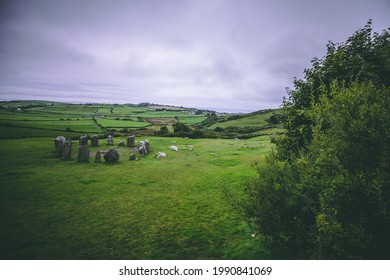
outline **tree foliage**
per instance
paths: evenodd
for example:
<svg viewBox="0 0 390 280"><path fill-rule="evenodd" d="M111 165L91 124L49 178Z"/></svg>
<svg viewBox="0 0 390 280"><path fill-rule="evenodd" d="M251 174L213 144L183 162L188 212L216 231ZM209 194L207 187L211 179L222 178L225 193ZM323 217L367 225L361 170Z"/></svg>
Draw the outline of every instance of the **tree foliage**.
<svg viewBox="0 0 390 280"><path fill-rule="evenodd" d="M327 55L321 60L314 59L312 68L305 71L305 80L295 80L295 88L289 92L289 99L284 102L284 123L288 133L277 140L277 148L267 157L266 161L257 166L259 177L245 186L248 199L245 210L252 223L267 241L274 258L333 259L388 259L390 255L390 183L390 72L390 39L388 31L373 35L369 22L365 27L357 32L344 43L336 45L329 42Z"/></svg>
<svg viewBox="0 0 390 280"><path fill-rule="evenodd" d="M283 123L287 131L284 138L279 139L278 144L279 152L280 156L285 157L295 154L310 143L312 139L312 129L313 121L309 115L309 109L315 104L319 102L320 96L324 94L331 98L330 94L332 85L336 83L341 86L348 87L354 82L368 82L372 83L376 86L390 86L390 28L384 31L381 34L373 32L371 26L371 21L369 21L366 26L353 34L346 42L337 44L329 42L327 46L327 53L322 59L314 58L312 61L312 68L304 70L304 79L294 79L294 89L288 91L288 98L283 101Z"/></svg>
<svg viewBox="0 0 390 280"><path fill-rule="evenodd" d="M161 126L159 131L159 135L166 135L170 132L169 131L168 127L164 125L165 126Z"/></svg>
<svg viewBox="0 0 390 280"><path fill-rule="evenodd" d="M191 128L187 125L183 123L179 122L177 122L173 124L173 127L174 133L186 132L190 132L191 130Z"/></svg>

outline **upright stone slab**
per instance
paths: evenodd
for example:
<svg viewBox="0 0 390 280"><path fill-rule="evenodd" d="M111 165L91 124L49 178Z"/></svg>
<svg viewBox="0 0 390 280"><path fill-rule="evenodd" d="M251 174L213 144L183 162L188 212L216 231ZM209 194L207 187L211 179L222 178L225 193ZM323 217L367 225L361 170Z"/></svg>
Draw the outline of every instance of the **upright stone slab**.
<svg viewBox="0 0 390 280"><path fill-rule="evenodd" d="M147 138L144 142L145 147L148 154L151 150L150 142Z"/></svg>
<svg viewBox="0 0 390 280"><path fill-rule="evenodd" d="M81 136L79 140L79 145L88 145L88 136L86 135L82 136Z"/></svg>
<svg viewBox="0 0 390 280"><path fill-rule="evenodd" d="M61 136L59 136L55 138L55 145L56 151L56 155L60 157L63 155L63 146L65 141L65 137Z"/></svg>
<svg viewBox="0 0 390 280"><path fill-rule="evenodd" d="M68 137L64 142L62 148L62 155L64 160L71 160L72 148L72 142L71 138Z"/></svg>
<svg viewBox="0 0 390 280"><path fill-rule="evenodd" d="M97 151L95 157L95 163L100 163L101 161L101 151Z"/></svg>
<svg viewBox="0 0 390 280"><path fill-rule="evenodd" d="M57 136L54 140L55 149L57 150L59 143L59 142L64 141L65 141L65 137L63 136Z"/></svg>
<svg viewBox="0 0 390 280"><path fill-rule="evenodd" d="M133 153L131 153L129 157L129 160L136 160L136 155Z"/></svg>
<svg viewBox="0 0 390 280"><path fill-rule="evenodd" d="M92 135L91 138L91 145L94 147L98 147L99 145L99 139L97 135Z"/></svg>
<svg viewBox="0 0 390 280"><path fill-rule="evenodd" d="M85 136L81 136L79 140L78 154L77 159L78 162L89 162L89 152L88 143L88 139L87 135L83 135Z"/></svg>
<svg viewBox="0 0 390 280"><path fill-rule="evenodd" d="M127 146L130 147L135 147L135 135L130 135L132 136L127 136Z"/></svg>
<svg viewBox="0 0 390 280"><path fill-rule="evenodd" d="M79 145L78 149L78 153L77 160L79 162L89 162L89 150L88 145Z"/></svg>
<svg viewBox="0 0 390 280"><path fill-rule="evenodd" d="M109 135L108 134L107 141L107 145L113 145L113 136Z"/></svg>
<svg viewBox="0 0 390 280"><path fill-rule="evenodd" d="M140 143L138 147L138 151L140 156L145 156L147 154L147 150L145 144L145 142L144 141L140 141Z"/></svg>
<svg viewBox="0 0 390 280"><path fill-rule="evenodd" d="M106 162L115 162L119 160L119 154L117 150L115 149L110 149L105 155L104 153L104 158Z"/></svg>

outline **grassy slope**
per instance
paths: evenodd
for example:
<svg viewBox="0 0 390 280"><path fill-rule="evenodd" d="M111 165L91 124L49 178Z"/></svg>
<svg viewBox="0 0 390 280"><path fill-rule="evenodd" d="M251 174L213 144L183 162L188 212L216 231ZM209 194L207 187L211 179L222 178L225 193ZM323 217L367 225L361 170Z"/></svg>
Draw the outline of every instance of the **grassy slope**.
<svg viewBox="0 0 390 280"><path fill-rule="evenodd" d="M81 164L74 161L63 161L54 157L53 138L38 139L0 140L1 155L0 222L2 229L0 233L0 258L11 259L229 259L242 259L264 257L258 250L260 239L251 237L251 230L236 210L230 197L241 197L243 181L256 175L249 163L260 158L271 148L268 138L259 138L246 141L225 140L157 138L151 138L153 153L136 161L128 161L130 150L122 147L120 160L117 164L93 163ZM161 150L168 154L167 158L157 159L154 154ZM179 152L173 152L168 149L169 145L180 146ZM194 145L193 151L180 149L186 144ZM101 147L92 150L106 149L103 143Z"/></svg>
<svg viewBox="0 0 390 280"><path fill-rule="evenodd" d="M90 118L82 118L80 112L76 115L63 115L64 111L60 109L65 107L58 107L58 114L43 112L41 107L40 110L29 110L22 112L11 112L0 109L0 139L39 137L54 137L60 135L69 136L73 137L78 136L82 133L100 133L102 132ZM72 110L66 110L65 112L69 113L69 111L75 112L76 108L72 108ZM69 128L72 131L65 131ZM50 110L55 111L50 106Z"/></svg>
<svg viewBox="0 0 390 280"><path fill-rule="evenodd" d="M149 125L149 123L145 122L134 121L124 120L119 120L104 118L106 119L100 118L96 121L98 121L98 123L105 127L109 127L122 128L124 127L133 128L145 127Z"/></svg>
<svg viewBox="0 0 390 280"><path fill-rule="evenodd" d="M211 126L210 129L214 129L217 127L225 128L234 126L237 127L244 127L253 126L260 127L267 126L268 124L266 120L267 119L271 116L272 116L273 112L266 112L268 113L259 114L255 114L242 118L236 120L232 120L224 122L217 123Z"/></svg>

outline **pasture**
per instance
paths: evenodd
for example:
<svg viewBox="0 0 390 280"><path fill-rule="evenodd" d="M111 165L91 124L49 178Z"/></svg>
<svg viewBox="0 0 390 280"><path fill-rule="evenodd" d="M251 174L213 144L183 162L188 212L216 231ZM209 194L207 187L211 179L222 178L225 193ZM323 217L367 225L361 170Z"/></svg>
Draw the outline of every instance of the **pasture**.
<svg viewBox="0 0 390 280"><path fill-rule="evenodd" d="M0 234L1 245L0 258L5 259L241 259L266 257L260 249L261 238L252 238L252 230L240 214L237 206L243 191L243 182L257 175L250 162L260 160L271 147L268 137L246 140L218 140L151 137L152 153L135 161L129 161L130 148L119 147L120 159L116 164L93 163L93 151L108 148L102 140L100 147L91 148L90 163L78 163L74 161L64 161L54 156L53 138L40 138L1 140L1 175L0 201L2 230ZM156 159L157 150L169 154L166 158ZM170 145L177 145L180 151L174 152L169 150ZM193 145L193 151L187 150L188 145ZM117 137L116 142L124 139ZM74 143L75 151L78 143Z"/></svg>
<svg viewBox="0 0 390 280"><path fill-rule="evenodd" d="M224 139L197 139L149 136L152 152L134 161L129 160L132 148L115 146L120 141L126 141L124 134L115 135L114 146L121 154L118 163L93 163L96 151L109 149L104 138L105 130L110 127L139 129L145 127L152 131L158 131L161 125L183 119L193 125L207 116L189 114L183 111L157 111L152 108L117 105L73 105L58 103L3 103L0 112L0 150L2 157L0 164L0 225L0 259L243 259L268 258L267 250L263 249L261 236L257 235L243 216L239 206L244 194L244 183L257 175L252 163L263 159L272 146L267 135L244 140ZM99 134L101 139L99 147L90 147L90 163L76 163L78 137L85 134ZM55 156L54 137L59 135L73 138L72 160L65 161ZM156 155L159 151L167 153L167 157L158 159ZM168 148L173 144L180 149L176 153ZM136 141L144 140L146 136L136 135Z"/></svg>
<svg viewBox="0 0 390 280"><path fill-rule="evenodd" d="M263 127L268 125L267 119L272 116L275 112L278 112L278 110L273 110L271 111L267 111L262 113L258 113L247 115L241 118L219 122L211 126L210 125L210 129L214 129L217 127L225 128L230 127L257 127L260 129Z"/></svg>

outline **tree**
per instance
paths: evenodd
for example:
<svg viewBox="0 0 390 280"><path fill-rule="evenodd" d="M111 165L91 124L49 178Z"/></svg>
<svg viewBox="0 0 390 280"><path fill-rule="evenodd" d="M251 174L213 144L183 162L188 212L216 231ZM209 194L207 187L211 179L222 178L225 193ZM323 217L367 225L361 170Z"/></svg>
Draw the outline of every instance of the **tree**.
<svg viewBox="0 0 390 280"><path fill-rule="evenodd" d="M294 79L294 89L288 89L288 98L283 101L283 123L287 133L277 141L279 156L285 158L296 155L301 149L306 147L312 141L312 128L313 122L308 113L313 104L319 103L319 97L324 94L331 98L331 86L335 83L347 87L354 82L370 82L377 86L390 86L390 28L386 30L381 34L373 33L370 20L365 27L354 33L346 42L338 44L329 41L327 48L327 53L322 59L314 58L312 61L312 68L304 70L304 79Z"/></svg>
<svg viewBox="0 0 390 280"><path fill-rule="evenodd" d="M183 132L190 132L191 130L191 128L187 125L183 123L179 122L177 122L173 124L174 133Z"/></svg>
<svg viewBox="0 0 390 280"><path fill-rule="evenodd" d="M273 116L272 114L268 120L269 123L275 125L275 124L279 124L281 120L282 116L279 114L273 114Z"/></svg>
<svg viewBox="0 0 390 280"><path fill-rule="evenodd" d="M165 135L169 133L168 127L167 126L164 126L160 127L159 135L160 134L161 135Z"/></svg>
<svg viewBox="0 0 390 280"><path fill-rule="evenodd" d="M306 80L295 80L295 89L290 92L289 99L284 102L284 124L288 133L278 139L276 150L269 154L264 163L257 164L258 178L245 186L247 197L244 209L252 225L262 234L266 244L271 248L273 258L362 259L390 259L390 253L387 249L390 243L390 112L390 92L388 68L380 59L390 60L390 39L388 31L371 36L370 21L367 26L357 32L342 45L328 44L328 55L322 61L314 60L312 69L305 70Z"/></svg>

